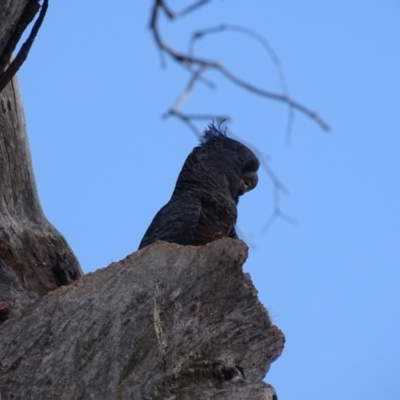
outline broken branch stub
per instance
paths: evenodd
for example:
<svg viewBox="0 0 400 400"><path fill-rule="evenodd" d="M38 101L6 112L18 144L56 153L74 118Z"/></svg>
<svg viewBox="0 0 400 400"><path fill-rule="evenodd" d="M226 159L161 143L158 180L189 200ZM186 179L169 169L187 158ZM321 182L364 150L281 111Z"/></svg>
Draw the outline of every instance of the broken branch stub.
<svg viewBox="0 0 400 400"><path fill-rule="evenodd" d="M157 242L106 268L80 278L77 282L53 291L32 305L19 316L8 320L1 326L0 349L0 384L2 396L13 395L17 398L31 399L42 398L67 399L78 398L127 399L276 399L274 388L262 381L271 364L282 352L285 339L281 331L271 323L268 313L257 298L257 293L249 277L241 269L249 251L243 242L231 239L222 239L204 246L180 246L163 242Z"/></svg>

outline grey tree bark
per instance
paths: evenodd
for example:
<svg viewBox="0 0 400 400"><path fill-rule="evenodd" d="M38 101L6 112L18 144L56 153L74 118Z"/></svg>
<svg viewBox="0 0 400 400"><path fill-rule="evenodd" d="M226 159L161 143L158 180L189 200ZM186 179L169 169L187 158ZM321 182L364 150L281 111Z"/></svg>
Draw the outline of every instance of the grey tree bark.
<svg viewBox="0 0 400 400"><path fill-rule="evenodd" d="M28 308L19 316L3 323L0 344L0 375L1 399L173 399L273 400L277 398L273 387L262 381L272 362L281 354L284 344L284 335L271 321L267 312L259 301L250 277L241 270L249 249L243 242L231 239L222 239L205 246L180 246L163 242L157 242L106 268L85 276L75 283L53 291Z"/></svg>
<svg viewBox="0 0 400 400"><path fill-rule="evenodd" d="M40 296L62 285L70 283L82 275L79 263L62 235L47 220L42 210L39 200L34 177L26 129L24 113L17 78L15 77L0 94L0 320L16 314L28 304ZM38 7L38 1L17 0L15 1L1 1L0 6L0 73L6 68L17 39L35 14Z"/></svg>

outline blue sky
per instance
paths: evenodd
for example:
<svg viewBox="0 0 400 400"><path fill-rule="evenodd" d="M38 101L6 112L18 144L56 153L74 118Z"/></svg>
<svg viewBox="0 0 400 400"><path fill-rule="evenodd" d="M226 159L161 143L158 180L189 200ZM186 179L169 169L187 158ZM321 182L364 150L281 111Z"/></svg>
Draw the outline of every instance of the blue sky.
<svg viewBox="0 0 400 400"><path fill-rule="evenodd" d="M398 400L400 389L400 291L400 210L400 156L400 2L393 0L320 2L315 0L248 1L216 1L177 22L162 21L161 27L166 39L176 46L185 48L190 31L225 23L242 24L267 37L281 60L291 96L319 113L332 127L329 133L323 132L312 120L296 112L290 145L284 144L288 107L250 94L231 85L215 71L206 75L218 86L214 91L200 84L185 106L187 112L230 114L230 130L270 156L270 165L291 193L281 199L282 209L298 221L295 226L279 219L264 233L260 231L273 210L271 181L262 169L258 187L239 201L239 225L245 241L252 244L245 270L251 274L260 298L272 314L273 320L285 332L288 344L265 378L278 390L279 399L335 400L372 399ZM85 272L96 270L135 251L154 214L169 198L184 159L198 140L179 120L161 118L184 88L188 75L169 59L164 70L148 29L151 2L120 1L114 5L102 0L74 1L50 3L48 14L27 61L19 74L38 189L44 211L52 223L64 234L80 261ZM216 58L249 81L270 90L280 91L276 70L258 43L235 32L203 39L196 47L199 55Z"/></svg>

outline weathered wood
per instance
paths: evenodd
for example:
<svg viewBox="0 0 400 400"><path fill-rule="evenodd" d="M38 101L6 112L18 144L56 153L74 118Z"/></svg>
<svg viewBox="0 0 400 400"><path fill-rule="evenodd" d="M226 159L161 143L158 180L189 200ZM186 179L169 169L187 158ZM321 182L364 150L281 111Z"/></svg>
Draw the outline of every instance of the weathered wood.
<svg viewBox="0 0 400 400"><path fill-rule="evenodd" d="M0 75L11 58L12 53L25 29L32 20L39 9L40 5L38 0L1 0L0 3Z"/></svg>
<svg viewBox="0 0 400 400"><path fill-rule="evenodd" d="M68 284L83 274L76 258L63 237L47 220L40 205L35 182L26 130L24 113L16 76L0 94L0 301L6 301L11 304L11 316L24 307L32 300L63 284Z"/></svg>
<svg viewBox="0 0 400 400"><path fill-rule="evenodd" d="M271 323L268 313L259 301L249 276L242 271L242 266L247 257L247 247L243 242L231 239L222 239L205 246L182 246L159 242L132 254L122 261L83 277L75 283L51 292L23 311L22 315L9 319L1 326L0 347L0 398L33 399L180 399L271 400L276 399L274 388L261 382L273 361L281 354L285 339L281 331Z"/></svg>
<svg viewBox="0 0 400 400"><path fill-rule="evenodd" d="M16 76L0 93L0 302L7 305L0 313L0 322L10 316L14 315L39 296L62 285L70 283L83 274L78 262L62 235L51 225L44 215L40 205L35 182L26 130L24 112ZM38 0L1 0L0 5L0 76L8 62L15 47L25 28L34 17L40 6Z"/></svg>

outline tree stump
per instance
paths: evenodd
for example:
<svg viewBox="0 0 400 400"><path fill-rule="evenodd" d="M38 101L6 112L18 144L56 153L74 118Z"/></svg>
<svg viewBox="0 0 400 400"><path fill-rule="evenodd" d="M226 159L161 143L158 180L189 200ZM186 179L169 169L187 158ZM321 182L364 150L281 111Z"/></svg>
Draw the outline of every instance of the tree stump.
<svg viewBox="0 0 400 400"><path fill-rule="evenodd" d="M247 257L247 246L239 240L222 239L205 246L180 246L163 242L157 242L106 268L84 276L74 283L51 292L30 306L20 315L5 322L1 327L0 350L0 376L1 398L30 399L221 399L232 400L277 399L274 389L262 381L271 364L282 352L285 339L281 331L271 323L268 313L258 299L257 294L248 274L243 273L242 266Z"/></svg>

